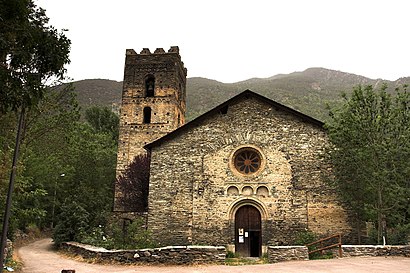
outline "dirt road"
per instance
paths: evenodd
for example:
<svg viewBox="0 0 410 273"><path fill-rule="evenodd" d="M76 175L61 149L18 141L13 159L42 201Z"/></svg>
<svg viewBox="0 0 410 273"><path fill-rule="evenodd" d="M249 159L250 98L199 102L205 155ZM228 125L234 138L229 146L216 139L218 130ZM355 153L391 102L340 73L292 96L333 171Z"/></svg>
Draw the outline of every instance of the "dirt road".
<svg viewBox="0 0 410 273"><path fill-rule="evenodd" d="M62 269L75 269L77 273L100 273L104 272L117 273L169 273L173 272L184 273L212 273L216 272L227 273L233 272L238 273L286 272L289 273L316 272L348 273L346 272L365 273L388 272L395 273L410 272L410 258L397 257L351 258L323 260L288 262L273 264L238 266L220 266L216 265L208 266L138 266L109 265L90 264L66 258L53 251L51 239L43 239L18 249L18 254L24 263L23 270L24 273L60 273Z"/></svg>

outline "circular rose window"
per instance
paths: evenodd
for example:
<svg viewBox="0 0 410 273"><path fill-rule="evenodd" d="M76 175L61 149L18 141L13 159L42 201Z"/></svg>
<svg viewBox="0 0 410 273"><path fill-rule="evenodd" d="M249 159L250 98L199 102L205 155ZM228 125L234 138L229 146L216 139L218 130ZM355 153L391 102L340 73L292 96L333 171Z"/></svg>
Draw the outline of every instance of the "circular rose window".
<svg viewBox="0 0 410 273"><path fill-rule="evenodd" d="M261 165L261 158L260 154L256 149L250 148L243 148L236 152L234 156L234 165L237 171L241 173L246 175L255 173L256 172L260 169Z"/></svg>

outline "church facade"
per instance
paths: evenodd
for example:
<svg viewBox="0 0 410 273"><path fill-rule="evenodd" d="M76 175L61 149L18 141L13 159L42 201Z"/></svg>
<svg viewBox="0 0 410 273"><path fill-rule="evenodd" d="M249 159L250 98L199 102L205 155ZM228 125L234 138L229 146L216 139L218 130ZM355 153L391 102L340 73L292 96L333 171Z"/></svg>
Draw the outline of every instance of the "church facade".
<svg viewBox="0 0 410 273"><path fill-rule="evenodd" d="M331 174L331 168L323 156L328 143L326 133L321 122L249 90L243 92L188 123L184 125L186 72L177 47L172 47L167 53L159 48L152 54L146 48L139 54L127 49L121 117L118 173L138 154L149 152L151 159L148 202L148 209L145 215L147 227L160 245L223 245L244 256L261 256L268 245L289 245L293 243L298 233L309 230L320 235L340 233L347 234L351 231L346 210L339 201L335 192L325 181ZM114 210L122 210L114 201ZM121 197L121 192L116 191L116 198Z"/></svg>

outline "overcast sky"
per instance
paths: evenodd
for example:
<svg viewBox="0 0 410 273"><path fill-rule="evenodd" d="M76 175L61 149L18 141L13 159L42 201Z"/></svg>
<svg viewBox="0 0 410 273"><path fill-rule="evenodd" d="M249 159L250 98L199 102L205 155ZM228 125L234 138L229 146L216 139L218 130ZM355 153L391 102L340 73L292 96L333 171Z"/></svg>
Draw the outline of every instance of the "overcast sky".
<svg viewBox="0 0 410 273"><path fill-rule="evenodd" d="M248 1L233 0L153 0L35 0L37 5L45 9L52 25L59 29L68 29L67 36L72 40L71 63L68 67L68 75L75 80L98 78L122 81L126 48L132 48L139 53L146 46L153 52L158 46L167 50L174 45L179 46L182 58L188 70L188 77L204 77L228 83L244 80L255 77L263 78L278 74L304 70L310 67L323 67L375 78L393 80L410 75L410 1L406 0L255 0Z"/></svg>

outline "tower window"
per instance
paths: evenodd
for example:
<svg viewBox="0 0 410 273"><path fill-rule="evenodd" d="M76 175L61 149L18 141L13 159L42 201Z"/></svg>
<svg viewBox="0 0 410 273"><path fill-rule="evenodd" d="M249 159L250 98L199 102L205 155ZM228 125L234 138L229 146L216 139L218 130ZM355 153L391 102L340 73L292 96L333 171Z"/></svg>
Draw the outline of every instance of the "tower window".
<svg viewBox="0 0 410 273"><path fill-rule="evenodd" d="M155 83L155 77L153 76L148 76L145 81L145 91L146 97L154 97Z"/></svg>
<svg viewBox="0 0 410 273"><path fill-rule="evenodd" d="M151 108L149 107L145 107L143 110L143 123L147 124L150 123L151 123Z"/></svg>

